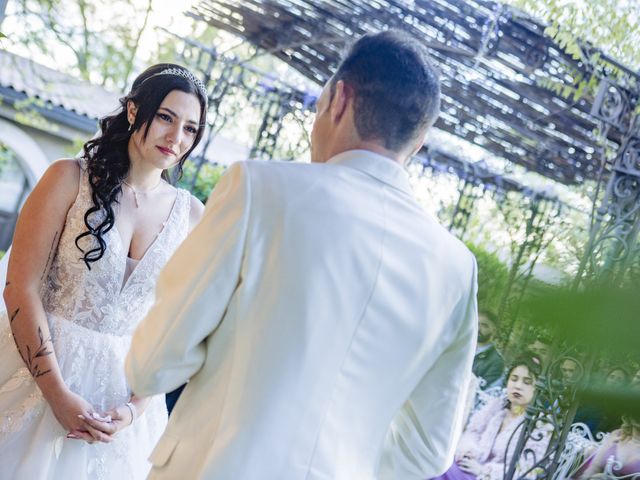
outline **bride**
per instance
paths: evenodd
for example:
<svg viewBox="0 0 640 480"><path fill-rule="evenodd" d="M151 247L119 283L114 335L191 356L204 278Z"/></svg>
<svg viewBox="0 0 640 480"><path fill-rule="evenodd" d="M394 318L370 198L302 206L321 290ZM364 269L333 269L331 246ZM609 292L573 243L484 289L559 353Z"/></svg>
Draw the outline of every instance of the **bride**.
<svg viewBox="0 0 640 480"><path fill-rule="evenodd" d="M129 479L144 478L150 468L146 460L166 424L167 414L163 397L135 398L126 383L123 366L133 330L152 305L156 278L162 267L203 213L204 206L186 191L172 187L167 181L167 168L180 168L202 137L206 111L206 92L203 84L179 65L159 64L149 68L134 81L131 92L121 100L121 110L101 120L101 135L87 143L79 160L60 160L51 165L26 201L17 223L4 292L7 313L0 316L0 479Z"/></svg>

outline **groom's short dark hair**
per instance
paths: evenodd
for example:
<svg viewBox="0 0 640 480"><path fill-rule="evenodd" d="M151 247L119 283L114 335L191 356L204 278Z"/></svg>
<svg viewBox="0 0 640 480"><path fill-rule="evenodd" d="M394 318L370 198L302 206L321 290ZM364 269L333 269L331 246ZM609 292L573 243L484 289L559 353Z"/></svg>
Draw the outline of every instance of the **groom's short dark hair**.
<svg viewBox="0 0 640 480"><path fill-rule="evenodd" d="M377 140L382 142L385 148L394 151L399 151L416 141L419 133L434 123L439 113L440 99L439 73L430 61L427 47L411 35L398 30L388 30L380 33L364 35L353 44L330 81L330 92L333 97L336 81L341 80L354 89L355 99L354 105L355 125L359 136L364 140Z"/></svg>

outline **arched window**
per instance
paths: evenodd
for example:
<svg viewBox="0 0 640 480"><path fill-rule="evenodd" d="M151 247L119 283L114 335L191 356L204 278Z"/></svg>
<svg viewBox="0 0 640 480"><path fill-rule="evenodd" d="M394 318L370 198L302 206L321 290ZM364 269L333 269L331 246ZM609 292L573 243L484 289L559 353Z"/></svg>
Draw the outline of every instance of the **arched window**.
<svg viewBox="0 0 640 480"><path fill-rule="evenodd" d="M11 243L17 215L26 198L50 163L41 148L19 125L0 118L0 251L5 251Z"/></svg>
<svg viewBox="0 0 640 480"><path fill-rule="evenodd" d="M2 142L0 142L0 250L3 251L7 249L11 242L18 213L28 194L31 189L29 180L26 173L21 165L15 152Z"/></svg>

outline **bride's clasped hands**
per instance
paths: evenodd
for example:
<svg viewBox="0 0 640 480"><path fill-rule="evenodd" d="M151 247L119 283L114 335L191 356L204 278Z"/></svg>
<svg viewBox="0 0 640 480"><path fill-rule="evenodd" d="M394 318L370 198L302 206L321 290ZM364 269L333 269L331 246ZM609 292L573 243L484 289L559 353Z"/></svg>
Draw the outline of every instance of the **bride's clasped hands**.
<svg viewBox="0 0 640 480"><path fill-rule="evenodd" d="M115 435L122 430L132 425L136 418L142 414L149 400L147 399L132 399L127 403L119 406L101 414L90 411L85 411L81 414L75 415L80 424L78 428L71 429L66 438L83 440L91 444L95 442L109 443L113 441Z"/></svg>

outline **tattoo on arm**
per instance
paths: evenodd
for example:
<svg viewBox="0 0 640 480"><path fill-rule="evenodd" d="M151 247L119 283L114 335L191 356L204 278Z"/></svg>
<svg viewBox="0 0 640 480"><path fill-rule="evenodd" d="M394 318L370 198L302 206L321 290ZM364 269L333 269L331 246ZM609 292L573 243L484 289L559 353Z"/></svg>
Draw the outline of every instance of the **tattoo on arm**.
<svg viewBox="0 0 640 480"><path fill-rule="evenodd" d="M9 286L11 283L10 281L6 281L5 286L5 288Z"/></svg>
<svg viewBox="0 0 640 480"><path fill-rule="evenodd" d="M43 333L41 327L38 327L39 344L36 349L32 350L29 345L26 345L26 354L20 347L14 333L13 337L19 352L29 371L34 378L37 378L50 372L52 370L48 369L43 371L38 363L38 359L52 354L53 352L52 348L50 348L51 343L51 337L44 339Z"/></svg>
<svg viewBox="0 0 640 480"><path fill-rule="evenodd" d="M32 376L37 378L49 373L51 369L42 370L39 359L53 354L53 347L51 337L45 338L41 327L38 325L38 334L39 344L32 349L33 345L25 344L23 349L20 345L14 333L13 338L20 355ZM57 247L59 236L59 231L56 231L53 238L45 266L40 279L40 283L44 279L52 263ZM15 321L20 312L20 306L10 314L10 325ZM9 281L6 281L5 286L11 285Z"/></svg>
<svg viewBox="0 0 640 480"><path fill-rule="evenodd" d="M45 276L49 270L55 254L59 233L60 232L56 231L51 245L46 264L40 279L40 283L45 277Z"/></svg>

